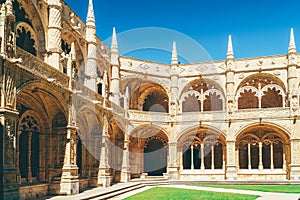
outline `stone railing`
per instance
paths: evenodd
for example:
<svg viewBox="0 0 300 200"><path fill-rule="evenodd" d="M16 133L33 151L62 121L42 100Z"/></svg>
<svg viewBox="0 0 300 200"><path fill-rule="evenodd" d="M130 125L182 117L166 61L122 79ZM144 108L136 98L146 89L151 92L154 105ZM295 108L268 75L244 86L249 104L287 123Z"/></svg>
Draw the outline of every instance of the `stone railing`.
<svg viewBox="0 0 300 200"><path fill-rule="evenodd" d="M128 113L129 120L137 121L142 122L169 122L170 120L169 114L168 113L156 112L137 111L133 110L129 110Z"/></svg>
<svg viewBox="0 0 300 200"><path fill-rule="evenodd" d="M99 105L100 105L107 108L111 108L112 111L120 115L124 115L125 112L123 108L111 102L107 99L105 101L105 105L104 102L104 97L90 89L86 87L82 84L80 83L76 83L75 86L75 93L79 94L84 97L85 97L90 100L93 101Z"/></svg>
<svg viewBox="0 0 300 200"><path fill-rule="evenodd" d="M176 115L176 122L201 122L199 121L206 122L214 122L221 123L227 121L228 119L233 120L237 120L260 119L258 118L266 119L287 118L291 117L290 108L264 108L260 109L248 109L235 111L232 115L228 116L226 111L218 111L196 112L186 112ZM168 113L154 112L147 112L143 111L129 110L128 113L129 120L132 120L138 122L168 122L172 121L172 120Z"/></svg>
<svg viewBox="0 0 300 200"><path fill-rule="evenodd" d="M284 108L281 107L277 108L270 108L252 109L242 109L235 111L233 115L232 114L231 119L237 119L235 120L243 119L241 120L254 119L260 119L258 118L267 119L286 118L290 117L291 115L291 113L290 108Z"/></svg>
<svg viewBox="0 0 300 200"><path fill-rule="evenodd" d="M224 111L206 111L204 112L183 112L183 113L178 115L177 117L177 121L188 122L195 122L204 121L202 122L209 121L224 121L226 118L226 112Z"/></svg>
<svg viewBox="0 0 300 200"><path fill-rule="evenodd" d="M25 51L20 48L17 48L17 57L22 59L21 66L23 67L30 72L37 76L41 77L54 83L63 87L68 88L69 78L67 75L54 68L48 64L38 58L37 58L31 54Z"/></svg>

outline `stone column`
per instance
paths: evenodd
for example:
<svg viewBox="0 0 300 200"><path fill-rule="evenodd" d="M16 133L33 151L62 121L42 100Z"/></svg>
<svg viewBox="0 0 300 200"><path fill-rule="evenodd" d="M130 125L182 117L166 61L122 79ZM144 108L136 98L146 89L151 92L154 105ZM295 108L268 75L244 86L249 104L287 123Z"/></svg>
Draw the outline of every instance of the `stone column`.
<svg viewBox="0 0 300 200"><path fill-rule="evenodd" d="M108 128L108 122L106 117L104 117L102 140L101 146L100 161L98 175L98 186L106 187L110 186L111 182L110 177L110 167L108 161L108 145L107 145L109 141Z"/></svg>
<svg viewBox="0 0 300 200"><path fill-rule="evenodd" d="M192 144L191 147L191 169L194 170L194 148Z"/></svg>
<svg viewBox="0 0 300 200"><path fill-rule="evenodd" d="M262 142L259 142L259 166L258 167L261 171L263 169L263 165L262 156L263 156L262 151Z"/></svg>
<svg viewBox="0 0 300 200"><path fill-rule="evenodd" d="M28 164L27 177L27 181L31 183L32 181L32 176L31 161L31 154L32 138L32 133L30 130L28 133Z"/></svg>
<svg viewBox="0 0 300 200"><path fill-rule="evenodd" d="M130 181L130 174L131 176L130 172L129 157L129 137L126 133L125 135L124 142L123 159L121 173L121 182L122 182L126 183Z"/></svg>
<svg viewBox="0 0 300 200"><path fill-rule="evenodd" d="M75 115L75 111L72 104L72 101L71 96L69 102L71 102L71 105L69 105L69 114L67 130L67 141L65 151L64 164L62 170L62 174L60 186L60 192L63 194L71 195L80 193L79 192L79 185L78 168L76 163L77 157L77 152L76 154L77 146L77 138L76 133L77 129L74 116Z"/></svg>
<svg viewBox="0 0 300 200"><path fill-rule="evenodd" d="M0 95L1 102L0 103L0 155L1 153L0 162L0 199L11 200L15 199L19 199L19 188L20 176L16 161L16 138L17 131L16 130L18 118L18 112L16 109L16 75L15 66L8 61L2 60L2 57L0 57Z"/></svg>
<svg viewBox="0 0 300 200"><path fill-rule="evenodd" d="M275 169L274 168L274 156L273 158L274 153L273 150L274 152L273 147L273 143L271 143L270 146L270 155L271 153L270 158L271 158L270 165L271 170Z"/></svg>
<svg viewBox="0 0 300 200"><path fill-rule="evenodd" d="M201 170L204 170L205 169L204 160L204 145L205 144L201 143Z"/></svg>
<svg viewBox="0 0 300 200"><path fill-rule="evenodd" d="M168 174L169 180L178 180L179 176L179 168L177 158L178 158L177 153L178 153L177 148L177 142L169 142L169 147L168 166Z"/></svg>
<svg viewBox="0 0 300 200"><path fill-rule="evenodd" d="M251 145L252 144L248 143L248 170L251 170Z"/></svg>
<svg viewBox="0 0 300 200"><path fill-rule="evenodd" d="M61 22L61 18L62 6L60 2L60 0L48 0L49 12L48 33L48 54L47 63L54 67L55 68L61 71L63 71L62 67L60 63L61 54L62 50L61 49L61 29L62 31Z"/></svg>
<svg viewBox="0 0 300 200"><path fill-rule="evenodd" d="M214 169L214 145L212 145L211 148L211 169L215 170Z"/></svg>

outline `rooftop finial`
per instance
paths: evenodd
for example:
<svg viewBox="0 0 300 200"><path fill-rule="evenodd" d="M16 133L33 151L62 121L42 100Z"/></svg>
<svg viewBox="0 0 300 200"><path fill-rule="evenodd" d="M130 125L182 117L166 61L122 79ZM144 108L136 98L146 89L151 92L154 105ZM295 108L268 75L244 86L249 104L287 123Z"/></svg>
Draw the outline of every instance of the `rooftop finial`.
<svg viewBox="0 0 300 200"><path fill-rule="evenodd" d="M111 52L116 53L118 53L118 45L117 41L116 30L114 26L112 36L111 48Z"/></svg>
<svg viewBox="0 0 300 200"><path fill-rule="evenodd" d="M171 64L173 65L177 65L178 63L178 57L177 53L176 42L174 41L173 43L172 56Z"/></svg>
<svg viewBox="0 0 300 200"><path fill-rule="evenodd" d="M86 20L86 24L89 26L95 26L95 18L93 6L93 1L91 0L89 0L88 11Z"/></svg>
<svg viewBox="0 0 300 200"><path fill-rule="evenodd" d="M229 35L228 40L228 44L227 55L227 59L233 59L234 57L234 55L233 48L231 35Z"/></svg>
<svg viewBox="0 0 300 200"><path fill-rule="evenodd" d="M296 46L294 36L294 32L293 28L291 28L290 35L290 40L288 49L288 53L295 53L296 51Z"/></svg>

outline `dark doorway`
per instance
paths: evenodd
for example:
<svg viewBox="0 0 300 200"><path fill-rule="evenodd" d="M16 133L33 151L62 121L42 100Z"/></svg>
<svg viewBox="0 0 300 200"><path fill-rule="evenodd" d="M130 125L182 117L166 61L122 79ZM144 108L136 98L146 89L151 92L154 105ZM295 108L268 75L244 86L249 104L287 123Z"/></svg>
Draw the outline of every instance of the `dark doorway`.
<svg viewBox="0 0 300 200"><path fill-rule="evenodd" d="M166 173L167 161L167 149L164 145L163 141L157 138L153 138L153 139L148 140L144 149L144 171L150 176L160 176L164 174L162 173Z"/></svg>

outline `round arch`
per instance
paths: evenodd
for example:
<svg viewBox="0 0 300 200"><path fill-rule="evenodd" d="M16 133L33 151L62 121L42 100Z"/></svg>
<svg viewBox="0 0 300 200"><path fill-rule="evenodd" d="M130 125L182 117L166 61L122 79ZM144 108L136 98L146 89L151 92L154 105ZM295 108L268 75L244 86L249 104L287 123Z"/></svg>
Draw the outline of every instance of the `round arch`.
<svg viewBox="0 0 300 200"><path fill-rule="evenodd" d="M124 88L128 87L129 95L129 108L135 110L145 111L162 112L169 112L169 95L166 89L161 85L151 81L143 81L140 79L133 79L129 80L128 78L127 82L123 82Z"/></svg>
<svg viewBox="0 0 300 200"><path fill-rule="evenodd" d="M38 42L37 51L37 56L41 58L43 58L43 57L46 52L46 39L45 30L47 29L47 25L42 21L41 14L36 4L35 4L31 1L20 0L16 0L13 4L14 5L14 9L16 13L23 13L18 11L20 11L20 9L24 11L28 18L29 19L25 19L25 23L27 21L31 23L32 27L32 28L38 39L37 44ZM17 15L17 20L21 20L22 21L17 21L17 23L23 21L23 17L19 18Z"/></svg>
<svg viewBox="0 0 300 200"><path fill-rule="evenodd" d="M244 126L241 128L240 129L235 135L235 139L237 139L239 136L240 135L245 132L249 130L251 130L251 128L256 127L260 127L258 126L265 127L269 127L279 132L284 133L285 137L286 135L285 139L289 139L291 135L291 134L288 130L281 126L280 126L277 124L269 122L264 122L262 123L254 123L248 124Z"/></svg>
<svg viewBox="0 0 300 200"><path fill-rule="evenodd" d="M180 166L182 170L187 170L202 169L200 170L209 169L223 169L225 165L226 155L226 139L223 133L219 130L213 127L207 126L195 126L187 129L183 132L177 137L177 143L178 153L181 157L180 162Z"/></svg>
<svg viewBox="0 0 300 200"><path fill-rule="evenodd" d="M53 90L53 87L52 87L46 83L43 83L39 80L32 80L34 81L29 81L17 87L17 98L18 98L23 95L21 94L26 94L26 96L30 96L35 97L38 93L42 93L44 97L49 97L54 104L58 106L58 110L61 110L61 112L66 113L68 112L67 101L65 97L64 98L65 93L63 94L59 92L59 89L56 93L55 91L57 90ZM44 105L48 104L44 102L43 105ZM37 98L32 98L36 100L37 100Z"/></svg>
<svg viewBox="0 0 300 200"><path fill-rule="evenodd" d="M240 131L236 135L236 149L239 169L245 169L249 170L256 169L262 170L265 169L270 170L279 169L285 171L287 167L290 162L290 136L288 132L284 130L280 127L273 124L267 123L262 124L252 124L245 127Z"/></svg>
<svg viewBox="0 0 300 200"><path fill-rule="evenodd" d="M163 129L150 125L141 125L131 131L129 138L130 142L129 148L130 154L130 163L131 169L133 176L140 176L141 173L145 172L149 175L163 175L163 173L166 173L167 162L168 148L169 136L165 133Z"/></svg>
<svg viewBox="0 0 300 200"><path fill-rule="evenodd" d="M203 129L210 130L215 133L221 135L221 137L223 137L226 141L226 134L225 136L224 132L217 128L212 126L202 124L201 126L197 125L191 127L185 128L187 129L182 130L180 134L178 134L175 140L178 142L181 138L182 137L192 132L198 131L197 130L202 128Z"/></svg>

